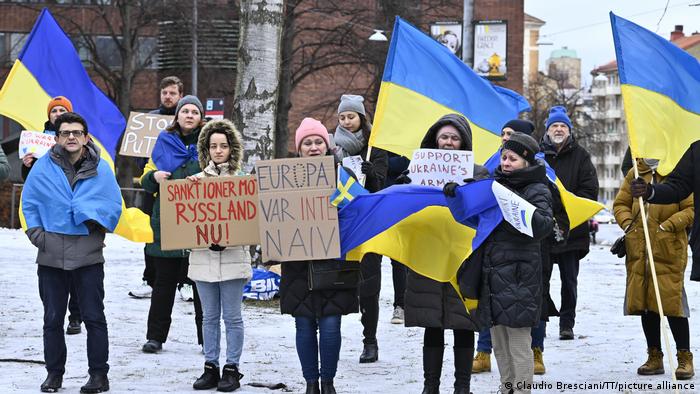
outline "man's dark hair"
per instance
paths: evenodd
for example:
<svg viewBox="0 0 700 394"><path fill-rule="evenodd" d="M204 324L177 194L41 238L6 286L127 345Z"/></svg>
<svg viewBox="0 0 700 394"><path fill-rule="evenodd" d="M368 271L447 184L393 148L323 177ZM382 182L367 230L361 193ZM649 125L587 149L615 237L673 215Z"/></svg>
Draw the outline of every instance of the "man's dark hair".
<svg viewBox="0 0 700 394"><path fill-rule="evenodd" d="M88 126L84 118L78 114L73 112L67 112L62 114L56 119L55 124L56 131L60 130L60 126L64 123L78 123L82 125L86 134L88 133Z"/></svg>
<svg viewBox="0 0 700 394"><path fill-rule="evenodd" d="M184 89L184 85L182 81L176 76L167 76L161 80L159 89L161 90L169 86L173 85L177 85L180 95L183 95Z"/></svg>

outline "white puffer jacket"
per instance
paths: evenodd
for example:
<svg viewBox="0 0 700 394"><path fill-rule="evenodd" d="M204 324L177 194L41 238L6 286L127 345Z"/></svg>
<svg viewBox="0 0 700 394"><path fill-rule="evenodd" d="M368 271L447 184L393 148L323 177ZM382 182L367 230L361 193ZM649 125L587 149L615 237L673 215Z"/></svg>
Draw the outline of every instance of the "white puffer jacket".
<svg viewBox="0 0 700 394"><path fill-rule="evenodd" d="M204 158L208 164L201 173L195 174L198 178L244 175L238 171L241 155L240 138L232 123L228 120L208 122L200 134L198 145L198 151L201 163ZM251 259L246 246L229 246L224 250L219 252L208 249L192 249L189 258L189 264L188 277L194 281L215 282L238 279L248 279L252 277ZM219 130L226 129L232 156L230 161L217 165L209 159L208 148L208 136L214 128Z"/></svg>

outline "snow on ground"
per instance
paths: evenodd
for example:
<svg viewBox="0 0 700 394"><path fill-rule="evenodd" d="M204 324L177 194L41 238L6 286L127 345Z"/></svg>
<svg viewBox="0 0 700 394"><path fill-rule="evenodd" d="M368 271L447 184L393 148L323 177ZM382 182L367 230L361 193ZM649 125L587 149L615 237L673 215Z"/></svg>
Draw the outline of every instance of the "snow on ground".
<svg viewBox="0 0 700 394"><path fill-rule="evenodd" d="M565 392L672 392L655 388L660 384L671 384L668 365L666 375L650 377L637 376L636 369L646 358L646 348L639 318L622 316L625 279L624 262L608 253L609 244L622 233L616 225L600 225L599 242L581 264L579 280L579 299L575 341L558 340L558 322L555 317L548 327L544 358L548 374L534 378L536 383L543 382L545 388L533 391L546 393ZM192 392L191 384L201 373L203 359L196 338L192 304L176 300L170 336L160 355L144 354L140 350L145 338L149 300L136 300L127 296L128 290L139 283L143 269L142 246L109 234L106 247L105 300L110 339L111 392ZM362 348L362 327L357 313L343 318L341 357L335 382L339 393L419 393L422 388L422 329L390 324L393 296L390 264L384 264L378 337L380 353L379 362L372 364L358 364L358 358ZM0 301L0 359L43 360L42 339L42 305L38 295L34 248L20 230L0 229ZM294 322L290 316L282 316L275 306L246 303L243 310L247 333L240 371L245 374L241 393L275 392L268 389L249 386L253 382L270 384L284 383L290 392L302 392L305 388L295 349ZM43 364L0 361L0 391L5 392L36 392L45 377ZM67 336L68 356L63 393L75 393L87 379L85 331L81 335ZM585 390L557 389L558 382L564 384L615 382L619 384L650 383L655 389L642 391L635 389ZM496 393L499 385L496 363L492 356L492 372L472 376L472 392L477 393ZM442 392L453 392L452 335L447 334L442 383ZM692 315L697 313L700 285L686 280ZM552 282L552 295L558 305L559 278L555 267ZM698 324L691 318L691 344L697 338ZM680 392L696 392L700 382L694 378L694 388Z"/></svg>

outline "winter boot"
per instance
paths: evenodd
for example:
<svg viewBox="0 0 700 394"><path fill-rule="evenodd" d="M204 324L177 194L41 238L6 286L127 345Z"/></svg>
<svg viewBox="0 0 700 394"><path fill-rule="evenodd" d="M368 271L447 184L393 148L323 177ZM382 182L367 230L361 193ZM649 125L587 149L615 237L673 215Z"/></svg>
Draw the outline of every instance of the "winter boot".
<svg viewBox="0 0 700 394"><path fill-rule="evenodd" d="M67 335L71 335L80 334L81 332L81 324L80 320L70 320L68 325L66 329L66 333Z"/></svg>
<svg viewBox="0 0 700 394"><path fill-rule="evenodd" d="M454 387L454 394L470 394L470 383L473 361L474 348L460 348L454 347L454 362L455 370L454 374L455 378Z"/></svg>
<svg viewBox="0 0 700 394"><path fill-rule="evenodd" d="M329 381L321 381L321 394L336 394L336 391L332 380Z"/></svg>
<svg viewBox="0 0 700 394"><path fill-rule="evenodd" d="M640 375L653 375L664 374L663 359L663 354L660 349L654 348L648 348L648 359L643 365L638 368L637 373Z"/></svg>
<svg viewBox="0 0 700 394"><path fill-rule="evenodd" d="M475 358L474 356L472 373L491 372L491 364L490 353L482 352L477 352Z"/></svg>
<svg viewBox="0 0 700 394"><path fill-rule="evenodd" d="M360 363L372 363L378 361L378 346L375 342L375 344L364 344L364 348L359 360Z"/></svg>
<svg viewBox="0 0 700 394"><path fill-rule="evenodd" d="M443 358L444 347L423 347L423 359L424 381L424 386L422 394L438 394L440 393L439 389Z"/></svg>
<svg viewBox="0 0 700 394"><path fill-rule="evenodd" d="M220 378L219 367L213 363L209 362L205 362L204 368L204 372L193 384L193 388L196 390L205 390L215 388L219 382Z"/></svg>
<svg viewBox="0 0 700 394"><path fill-rule="evenodd" d="M538 347L534 347L536 348L532 348L533 352L534 360L534 374L537 375L544 375L546 370L543 361L543 350Z"/></svg>
<svg viewBox="0 0 700 394"><path fill-rule="evenodd" d="M109 381L106 373L95 373L90 375L88 382L80 388L80 393L87 394L101 393L104 392L109 391Z"/></svg>
<svg viewBox="0 0 700 394"><path fill-rule="evenodd" d="M154 340L149 340L143 345L142 350L145 353L157 353L162 350L162 343L158 341Z"/></svg>
<svg viewBox="0 0 700 394"><path fill-rule="evenodd" d="M573 328L565 327L560 327L560 340L572 340L574 339L574 335Z"/></svg>
<svg viewBox="0 0 700 394"><path fill-rule="evenodd" d="M318 381L307 381L306 391L305 394L321 394Z"/></svg>
<svg viewBox="0 0 700 394"><path fill-rule="evenodd" d="M58 391L62 386L62 375L54 373L49 373L47 377L40 387L41 392L53 393Z"/></svg>
<svg viewBox="0 0 700 394"><path fill-rule="evenodd" d="M237 390L240 386L240 380L245 376L238 371L238 365L234 364L227 364L223 367L221 379L218 384L217 391L226 392L231 392Z"/></svg>
<svg viewBox="0 0 700 394"><path fill-rule="evenodd" d="M693 355L689 350L678 350L677 355L678 367L675 372L676 379L681 380L688 380L694 376Z"/></svg>

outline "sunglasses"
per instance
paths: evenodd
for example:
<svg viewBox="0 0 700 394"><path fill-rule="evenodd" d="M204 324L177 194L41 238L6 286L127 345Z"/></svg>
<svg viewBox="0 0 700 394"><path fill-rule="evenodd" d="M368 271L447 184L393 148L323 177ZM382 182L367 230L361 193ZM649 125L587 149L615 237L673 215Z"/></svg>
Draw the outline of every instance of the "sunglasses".
<svg viewBox="0 0 700 394"><path fill-rule="evenodd" d="M72 135L76 137L81 137L87 135L87 132L83 130L63 130L56 132L58 136L66 138Z"/></svg>

